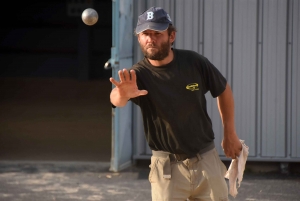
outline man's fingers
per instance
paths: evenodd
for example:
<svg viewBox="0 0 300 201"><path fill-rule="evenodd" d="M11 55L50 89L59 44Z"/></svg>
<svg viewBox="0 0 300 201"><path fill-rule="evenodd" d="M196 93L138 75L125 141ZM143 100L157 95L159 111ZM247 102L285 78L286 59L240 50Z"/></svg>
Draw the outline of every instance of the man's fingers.
<svg viewBox="0 0 300 201"><path fill-rule="evenodd" d="M118 73L120 80L120 82L130 81L131 80L131 76L128 70L126 69L122 69L124 70L119 70Z"/></svg>
<svg viewBox="0 0 300 201"><path fill-rule="evenodd" d="M130 77L129 73L127 69L123 69L123 74L126 81L130 81Z"/></svg>
<svg viewBox="0 0 300 201"><path fill-rule="evenodd" d="M120 81L120 82L124 82L125 80L123 73L123 71L121 70L119 70L118 73Z"/></svg>
<svg viewBox="0 0 300 201"><path fill-rule="evenodd" d="M235 152L231 150L223 149L224 153L227 158L231 158L234 159L239 156L239 155L235 153Z"/></svg>
<svg viewBox="0 0 300 201"><path fill-rule="evenodd" d="M235 159L240 156L240 152L236 153L238 152L225 153L227 152L224 151L226 157L229 158Z"/></svg>
<svg viewBox="0 0 300 201"><path fill-rule="evenodd" d="M130 73L127 69L123 69L118 71L118 75L120 80L119 82L115 80L115 79L111 77L110 79L110 83L111 81L115 86L119 86L122 82L129 82L131 81L136 82L136 75L134 70L130 70ZM142 91L142 95L145 95L149 92L144 91L143 93Z"/></svg>
<svg viewBox="0 0 300 201"><path fill-rule="evenodd" d="M131 80L134 82L136 82L136 74L134 70L130 70Z"/></svg>
<svg viewBox="0 0 300 201"><path fill-rule="evenodd" d="M239 140L238 140L231 142L227 140L222 139L221 145L223 149L224 153L227 158L230 158L235 159L239 157L241 153L242 149L242 145Z"/></svg>
<svg viewBox="0 0 300 201"><path fill-rule="evenodd" d="M113 78L108 79L110 80L110 82L116 86L120 85L119 84L119 82L118 82Z"/></svg>
<svg viewBox="0 0 300 201"><path fill-rule="evenodd" d="M149 93L148 92L147 90L140 90L139 93L140 97L141 95L145 95Z"/></svg>

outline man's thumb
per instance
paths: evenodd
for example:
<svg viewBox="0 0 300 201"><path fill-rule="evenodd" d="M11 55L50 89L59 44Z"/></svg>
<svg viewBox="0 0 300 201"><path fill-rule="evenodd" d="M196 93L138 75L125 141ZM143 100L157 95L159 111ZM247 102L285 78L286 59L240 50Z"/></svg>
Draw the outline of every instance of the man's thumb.
<svg viewBox="0 0 300 201"><path fill-rule="evenodd" d="M147 90L140 90L139 93L140 97L141 95L145 95L149 93L148 92Z"/></svg>

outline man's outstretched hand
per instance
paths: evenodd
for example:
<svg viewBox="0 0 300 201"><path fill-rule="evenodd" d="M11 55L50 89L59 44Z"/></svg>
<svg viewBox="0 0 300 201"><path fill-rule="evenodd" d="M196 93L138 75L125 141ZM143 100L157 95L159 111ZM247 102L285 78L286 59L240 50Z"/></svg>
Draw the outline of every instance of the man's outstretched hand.
<svg viewBox="0 0 300 201"><path fill-rule="evenodd" d="M121 107L125 106L127 102L130 98L134 98L139 96L146 95L148 92L145 90L139 90L137 86L136 79L136 74L134 70L130 70L130 74L127 69L122 69L124 70L119 70L118 73L120 81L119 82L114 79L115 78L110 78L110 82L115 85L115 87L112 91L110 97L112 104L116 106Z"/></svg>

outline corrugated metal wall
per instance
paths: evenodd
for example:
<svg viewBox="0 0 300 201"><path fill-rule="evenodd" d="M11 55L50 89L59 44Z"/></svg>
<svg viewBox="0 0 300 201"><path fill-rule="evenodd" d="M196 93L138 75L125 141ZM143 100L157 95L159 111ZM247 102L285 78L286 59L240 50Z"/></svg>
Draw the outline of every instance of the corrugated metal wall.
<svg viewBox="0 0 300 201"><path fill-rule="evenodd" d="M178 30L174 48L194 50L207 57L227 78L233 90L235 101L235 116L237 132L240 138L245 140L250 149L249 160L282 161L300 161L300 79L296 78L300 76L300 4L298 0L202 0L148 0L144 1L134 0L134 25L136 25L137 16L151 6L159 6L164 8L170 15ZM135 107L134 112L134 141L135 158L147 158L151 152L145 142L141 116L139 108ZM208 111L213 122L219 156L225 157L220 146L223 134L221 122L215 99L211 98L208 92ZM135 38L134 51L134 62L141 60L142 54Z"/></svg>

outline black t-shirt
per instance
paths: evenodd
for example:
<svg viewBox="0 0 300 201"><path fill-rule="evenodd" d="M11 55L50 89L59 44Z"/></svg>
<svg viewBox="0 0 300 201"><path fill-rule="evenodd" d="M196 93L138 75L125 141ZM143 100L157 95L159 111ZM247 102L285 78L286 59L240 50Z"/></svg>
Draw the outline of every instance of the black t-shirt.
<svg viewBox="0 0 300 201"><path fill-rule="evenodd" d="M213 64L211 64L207 58L193 51L185 50L173 49L174 55L173 61L166 65L158 67L152 66L146 58L134 65L131 69L135 70L137 77L137 85L140 90L144 89L148 91L147 95L131 99L136 104L140 106L143 118L144 129L147 142L152 150L160 150L167 151L172 153L194 155L211 144L214 139L211 120L207 113L205 93L209 91L213 97L219 96L225 89L227 81Z"/></svg>

